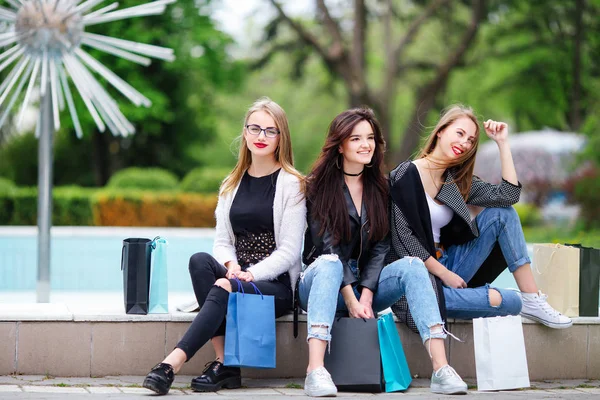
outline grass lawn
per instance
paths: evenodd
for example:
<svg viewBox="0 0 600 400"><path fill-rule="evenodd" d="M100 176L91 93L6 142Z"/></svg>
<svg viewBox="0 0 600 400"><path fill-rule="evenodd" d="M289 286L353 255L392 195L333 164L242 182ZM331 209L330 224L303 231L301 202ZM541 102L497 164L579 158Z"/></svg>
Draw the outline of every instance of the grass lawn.
<svg viewBox="0 0 600 400"><path fill-rule="evenodd" d="M569 229L564 228L539 226L541 227L525 227L523 228L526 240L529 243L579 243L584 246L591 247L600 248L600 230L592 230L588 231Z"/></svg>

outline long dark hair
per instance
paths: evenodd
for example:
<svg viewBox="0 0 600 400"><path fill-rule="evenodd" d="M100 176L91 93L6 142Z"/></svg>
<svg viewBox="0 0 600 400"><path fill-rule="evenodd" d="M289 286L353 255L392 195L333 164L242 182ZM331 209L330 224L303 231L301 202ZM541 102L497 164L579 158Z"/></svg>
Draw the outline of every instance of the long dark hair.
<svg viewBox="0 0 600 400"><path fill-rule="evenodd" d="M343 179L342 162L339 148L346 139L350 137L355 126L362 121L367 121L372 127L376 142L372 160L370 165L366 166L362 175L363 187L363 198L370 224L369 240L376 241L383 239L389 231L388 218L388 183L383 172L383 163L385 148L385 143L380 126L372 110L368 108L355 108L343 112L334 118L329 127L325 143L307 179L307 199L309 203L311 218L317 219L321 225L320 236L326 231L331 232L336 243L351 240L349 216L342 185Z"/></svg>

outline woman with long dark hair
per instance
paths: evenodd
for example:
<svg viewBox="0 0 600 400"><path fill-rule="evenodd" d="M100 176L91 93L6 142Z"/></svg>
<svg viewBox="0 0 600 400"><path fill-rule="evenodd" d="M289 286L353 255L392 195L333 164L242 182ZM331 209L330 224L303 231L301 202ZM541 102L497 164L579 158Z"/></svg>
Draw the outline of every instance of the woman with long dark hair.
<svg viewBox="0 0 600 400"><path fill-rule="evenodd" d="M354 318L374 318L377 312L388 308L404 294L408 297L424 343L429 350L434 370L430 387L434 393L466 393L467 386L447 362L444 347L446 334L425 265L418 258L407 258L396 261L384 268L384 260L389 250L388 185L382 170L385 145L379 124L370 109L358 108L342 112L331 122L325 143L317 160L307 178L307 215L308 227L305 237L303 260L306 266L299 284L299 303L308 314L307 319L309 354L305 391L308 396L333 396L337 390L324 366L323 360L327 345L331 338L330 330L337 310L346 311Z"/></svg>
<svg viewBox="0 0 600 400"><path fill-rule="evenodd" d="M209 364L202 375L193 379L190 385L195 392L216 391L222 388L239 388L241 384L240 368L223 366L225 323L229 293L238 290L236 278L240 280L245 292L254 292L251 282L255 284L263 294L275 296L275 318L291 310L293 294L291 283L296 281L301 269L300 252L306 217L306 207L303 190L303 177L293 166L290 134L286 114L279 105L266 97L255 102L246 113L242 129L240 150L237 165L221 185L216 212L216 232L212 254L196 253L190 258L189 269L195 294L200 309L192 324L173 351L146 376L143 386L160 394L168 393L176 373L209 339L215 350L216 360Z"/></svg>
<svg viewBox="0 0 600 400"><path fill-rule="evenodd" d="M418 257L434 277L441 308L447 310L447 317L463 319L520 314L553 328L569 328L572 324L571 319L554 310L546 301L546 296L537 287L531 269L525 239L518 215L512 206L519 200L521 190L508 142L508 127L506 123L489 120L484 123L485 132L498 146L501 162L502 182L498 185L487 183L472 174L479 140L479 124L471 108L457 105L450 107L444 112L415 160L401 163L390 173L392 206L392 259L409 256ZM521 292L493 287L489 285L506 267L512 273ZM411 299L403 299L392 308L398 317L413 326L408 308ZM475 218L471 218L469 206L485 207Z"/></svg>

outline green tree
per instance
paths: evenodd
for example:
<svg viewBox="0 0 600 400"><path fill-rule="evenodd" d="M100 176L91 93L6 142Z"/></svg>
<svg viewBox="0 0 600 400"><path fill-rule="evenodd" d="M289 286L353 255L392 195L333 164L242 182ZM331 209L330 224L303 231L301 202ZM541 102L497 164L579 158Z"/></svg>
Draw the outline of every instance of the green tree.
<svg viewBox="0 0 600 400"><path fill-rule="evenodd" d="M155 166L169 169L181 177L202 160L194 143L209 143L213 139L216 122L214 110L215 93L221 90L235 91L243 78L244 66L230 57L226 49L233 43L230 37L216 29L210 16L211 10L210 0L186 0L170 5L164 15L130 19L89 26L91 32L175 49L176 60L171 63L155 59L147 68L102 52L88 48L84 49L128 82L152 101L151 108L136 107L100 78L100 82L117 101L124 114L136 127L136 134L125 138L112 136L109 131L100 133L80 98L74 94L85 137L81 140L76 139L66 110L62 116L63 127L57 135L55 143L55 184L75 183L89 185L104 185L112 173L127 166ZM147 0L122 0L120 9L145 3ZM9 142L3 146L2 154L19 151L13 148L18 144ZM34 175L16 182L23 184L34 184L38 178ZM23 164L37 164L34 156L19 161ZM12 168L32 169L25 165ZM15 175L7 171L4 175Z"/></svg>

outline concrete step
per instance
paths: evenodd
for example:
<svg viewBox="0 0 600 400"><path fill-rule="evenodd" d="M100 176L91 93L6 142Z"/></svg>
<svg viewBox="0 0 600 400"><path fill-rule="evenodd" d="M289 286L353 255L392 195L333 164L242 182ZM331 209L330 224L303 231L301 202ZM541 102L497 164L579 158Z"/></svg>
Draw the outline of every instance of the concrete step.
<svg viewBox="0 0 600 400"><path fill-rule="evenodd" d="M0 304L0 352L0 375L15 374L84 377L96 377L116 375L144 375L171 351L187 329L196 314L173 311L168 314L156 314L141 316L124 314L121 304L97 305L69 304ZM540 381L552 379L600 379L600 318L576 318L574 327L563 330L553 330L523 318L523 325L530 379ZM277 369L246 369L243 376L250 378L291 378L304 376L308 357L306 341L306 319L302 314L298 338L293 337L292 315L287 315L277 320ZM475 378L475 371L472 324L465 321L449 321L448 329L465 342L447 339L447 355L451 364L464 378ZM411 372L415 376L426 378L431 376L431 365L420 337L410 331L402 324L397 325ZM182 368L181 375L199 375L206 363L214 359L213 347L207 344Z"/></svg>

